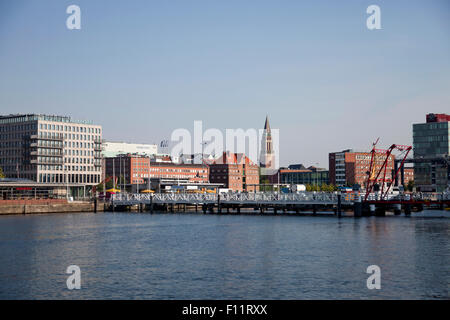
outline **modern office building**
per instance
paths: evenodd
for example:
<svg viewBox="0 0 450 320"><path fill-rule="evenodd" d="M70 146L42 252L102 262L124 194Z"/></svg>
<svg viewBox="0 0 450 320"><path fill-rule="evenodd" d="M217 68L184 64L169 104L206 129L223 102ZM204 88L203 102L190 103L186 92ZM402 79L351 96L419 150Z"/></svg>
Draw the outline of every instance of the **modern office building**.
<svg viewBox="0 0 450 320"><path fill-rule="evenodd" d="M329 171L323 168L317 168L312 166L306 169L302 164L301 168L296 165L286 168L280 168L278 175L274 175L270 182L276 183L287 184L295 184L316 185L320 186L325 184L329 184Z"/></svg>
<svg viewBox="0 0 450 320"><path fill-rule="evenodd" d="M241 153L236 153L224 152L221 157L216 160L210 166L210 172L209 179L211 183L220 183L224 185L224 188L227 188L233 191L240 191L250 192L259 191L259 166L251 161L248 157Z"/></svg>
<svg viewBox="0 0 450 320"><path fill-rule="evenodd" d="M137 154L147 156L156 155L158 151L157 144L143 144L120 142L115 142L105 141L103 144L103 151L102 153L104 157L114 157L120 154Z"/></svg>
<svg viewBox="0 0 450 320"><path fill-rule="evenodd" d="M0 116L0 164L6 177L15 178L23 178L42 183L56 183L65 184L74 196L85 195L90 187L100 182L101 176L102 127L86 121L75 121L66 116L30 114L19 114L15 115Z"/></svg>
<svg viewBox="0 0 450 320"><path fill-rule="evenodd" d="M444 114L432 114L427 114L425 123L413 124L413 143L414 165L414 179L417 190L424 191L433 191L440 192L444 190L448 187L450 179L449 152L450 154L450 128L449 123L450 119L450 115Z"/></svg>
<svg viewBox="0 0 450 320"><path fill-rule="evenodd" d="M337 186L348 186L359 185L363 188L367 181L371 158L371 153L367 152L357 152L349 149L339 152L329 153L329 175L330 183ZM376 172L381 168L386 158L385 153L376 153L374 161L375 166L373 170ZM386 174L386 180L392 180L395 156L390 155L388 160Z"/></svg>
<svg viewBox="0 0 450 320"><path fill-rule="evenodd" d="M345 186L347 183L346 178L345 153L350 153L352 152L351 148L340 152L329 153L329 175L330 183L337 186Z"/></svg>

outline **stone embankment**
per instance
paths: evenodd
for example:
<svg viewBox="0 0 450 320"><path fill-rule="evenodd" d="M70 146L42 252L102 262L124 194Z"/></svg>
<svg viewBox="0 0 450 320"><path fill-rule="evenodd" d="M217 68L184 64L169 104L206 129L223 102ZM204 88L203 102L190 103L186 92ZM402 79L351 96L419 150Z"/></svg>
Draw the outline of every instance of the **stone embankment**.
<svg viewBox="0 0 450 320"><path fill-rule="evenodd" d="M95 212L94 202L86 201L79 201L69 202L64 199L28 199L26 200L0 200L0 215L34 214L53 213L66 213L89 212ZM97 203L97 211L103 211L104 207L103 203Z"/></svg>

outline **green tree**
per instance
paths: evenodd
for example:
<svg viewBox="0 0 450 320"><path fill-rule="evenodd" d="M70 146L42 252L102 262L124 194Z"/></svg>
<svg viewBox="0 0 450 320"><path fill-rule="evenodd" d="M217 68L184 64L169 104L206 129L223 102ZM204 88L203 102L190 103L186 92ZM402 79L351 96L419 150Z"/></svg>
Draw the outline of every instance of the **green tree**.
<svg viewBox="0 0 450 320"><path fill-rule="evenodd" d="M261 173L261 169L260 167L259 174L259 184L261 185L260 187L260 191L270 191L271 188L273 191L273 186L269 186L267 185L271 183L270 182L268 176L262 175ZM265 186L262 186L263 185Z"/></svg>
<svg viewBox="0 0 450 320"><path fill-rule="evenodd" d="M410 180L407 185L406 188L406 190L411 191L413 191L413 189L415 185L414 180Z"/></svg>
<svg viewBox="0 0 450 320"><path fill-rule="evenodd" d="M103 192L104 190L104 186L102 182L100 185L99 183L96 187L96 191L99 192Z"/></svg>
<svg viewBox="0 0 450 320"><path fill-rule="evenodd" d="M2 167L0 167L0 178L5 178L5 176L3 172Z"/></svg>

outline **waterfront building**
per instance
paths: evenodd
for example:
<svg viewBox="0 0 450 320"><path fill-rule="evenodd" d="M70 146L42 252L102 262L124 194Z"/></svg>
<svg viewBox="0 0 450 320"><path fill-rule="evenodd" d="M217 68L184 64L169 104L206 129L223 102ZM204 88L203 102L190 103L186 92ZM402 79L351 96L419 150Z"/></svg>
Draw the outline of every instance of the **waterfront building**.
<svg viewBox="0 0 450 320"><path fill-rule="evenodd" d="M211 183L222 183L224 187L233 191L246 192L252 192L259 191L259 166L251 161L245 154L239 153L233 153L226 151L228 152L223 152L222 156L209 165L210 169L210 174L209 178Z"/></svg>
<svg viewBox="0 0 450 320"><path fill-rule="evenodd" d="M25 178L40 183L65 184L73 196L86 196L86 191L100 182L102 171L101 157L102 143L102 127L87 121L76 121L67 116L32 114L0 115L0 165L6 177L15 178Z"/></svg>
<svg viewBox="0 0 450 320"><path fill-rule="evenodd" d="M121 142L117 142L105 141L103 144L103 150L102 155L105 157L114 157L120 154L138 154L147 156L156 155L158 152L158 148L156 144L144 144Z"/></svg>
<svg viewBox="0 0 450 320"><path fill-rule="evenodd" d="M338 186L348 186L359 185L364 188L364 187L367 182L368 172L370 168L371 154L370 152L363 152L353 151L352 148L338 152L329 153L329 179L331 184ZM377 172L381 168L387 156L381 152L376 152L374 162L374 171ZM391 154L389 157L387 164L386 176L386 180L392 180L395 156Z"/></svg>
<svg viewBox="0 0 450 320"><path fill-rule="evenodd" d="M38 200L67 199L66 188L65 184L55 183L38 183L38 182L26 179L8 178L0 178L0 205L2 200L25 200L34 199ZM80 183L79 187L84 187Z"/></svg>
<svg viewBox="0 0 450 320"><path fill-rule="evenodd" d="M435 114L431 113L426 115L426 123L413 124L413 137L414 171L415 185L418 191L433 191L440 192L444 190L448 187L450 179L449 152L450 154L450 115L444 114ZM443 161L438 161L440 159Z"/></svg>
<svg viewBox="0 0 450 320"><path fill-rule="evenodd" d="M168 154L158 154L150 156L150 161L153 162L174 163L180 163L179 158L180 157L175 157L175 158Z"/></svg>
<svg viewBox="0 0 450 320"><path fill-rule="evenodd" d="M403 169L404 173L404 187L406 187L408 185L410 181L413 181L414 183L414 168L405 168Z"/></svg>
<svg viewBox="0 0 450 320"><path fill-rule="evenodd" d="M329 178L329 171L323 168L317 168L313 166L306 168L302 165L294 165L287 168L280 168L278 175L279 177L279 183L284 184L302 184L317 185L319 186L330 183ZM278 183L278 181L273 181L278 178L276 174L272 180L273 183Z"/></svg>
<svg viewBox="0 0 450 320"><path fill-rule="evenodd" d="M105 158L105 176L116 178L119 189L124 189L136 191L145 189L154 185L151 181L159 181L163 179L167 184L167 181L173 181L175 184L180 181L192 183L207 183L209 176L209 169L206 165L196 164L182 164L164 161L153 161L150 157L138 154L123 154L115 157L111 157Z"/></svg>

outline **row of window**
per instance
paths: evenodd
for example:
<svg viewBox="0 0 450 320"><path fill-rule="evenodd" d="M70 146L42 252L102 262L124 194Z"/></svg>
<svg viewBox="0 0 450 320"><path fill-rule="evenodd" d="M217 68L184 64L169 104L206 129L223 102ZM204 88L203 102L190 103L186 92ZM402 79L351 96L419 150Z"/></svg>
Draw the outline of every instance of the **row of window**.
<svg viewBox="0 0 450 320"><path fill-rule="evenodd" d="M416 156L417 155L441 155L446 154L449 152L449 148L447 147L439 148L435 148L417 147L414 152Z"/></svg>
<svg viewBox="0 0 450 320"><path fill-rule="evenodd" d="M61 155L62 157L62 153L61 150L52 148L37 148L37 154L40 155Z"/></svg>
<svg viewBox="0 0 450 320"><path fill-rule="evenodd" d="M86 158L67 158L66 156L65 161L65 163L70 163L91 164L98 163L93 160L94 159Z"/></svg>
<svg viewBox="0 0 450 320"><path fill-rule="evenodd" d="M0 134L0 140L23 140L24 138L24 136L29 136L30 134L26 132L24 133L14 133L4 134Z"/></svg>
<svg viewBox="0 0 450 320"><path fill-rule="evenodd" d="M98 134L102 133L100 128L86 127L75 126L65 125L51 124L41 123L38 127L42 130L52 130L59 131L72 132L93 133Z"/></svg>
<svg viewBox="0 0 450 320"><path fill-rule="evenodd" d="M74 156L89 156L93 157L95 153L91 150L79 150L65 149L64 152L65 155ZM100 156L100 153L96 154L99 156Z"/></svg>
<svg viewBox="0 0 450 320"><path fill-rule="evenodd" d="M201 170L195 169L174 169L166 168L154 167L150 167L150 171L155 172L170 172L177 173L175 172L182 173L207 173L207 170L205 169L199 169ZM140 168L135 168L134 167L133 172L148 172L148 167L144 167Z"/></svg>
<svg viewBox="0 0 450 320"><path fill-rule="evenodd" d="M443 147L450 147L450 146L449 142L446 141L444 142L423 143L414 143L414 148L416 153L417 152L416 149L421 148L426 148Z"/></svg>
<svg viewBox="0 0 450 320"><path fill-rule="evenodd" d="M57 141L40 140L37 142L37 146L44 147L51 147L62 148L63 146L62 142L58 141Z"/></svg>
<svg viewBox="0 0 450 320"><path fill-rule="evenodd" d="M81 183L96 184L100 183L100 175L96 174L52 174L39 174L38 178L38 182L45 183Z"/></svg>
<svg viewBox="0 0 450 320"><path fill-rule="evenodd" d="M10 125L0 126L0 132L5 132L24 131L32 131L37 129L37 127L35 123L30 123L32 124L13 125ZM1 120L0 122L1 124Z"/></svg>
<svg viewBox="0 0 450 320"><path fill-rule="evenodd" d="M448 135L431 135L427 136L419 136L414 138L414 142L416 143L427 142L437 142L444 141L448 142L449 140L449 139Z"/></svg>
<svg viewBox="0 0 450 320"><path fill-rule="evenodd" d="M96 172L100 171L100 167L88 166L82 166L72 165L74 166L66 165L57 165L42 164L38 165L38 170L49 171L79 171L92 172Z"/></svg>
<svg viewBox="0 0 450 320"><path fill-rule="evenodd" d="M40 163L53 163L57 164L61 163L62 165L63 161L60 157L58 157L42 156L38 156L37 158L37 162Z"/></svg>

